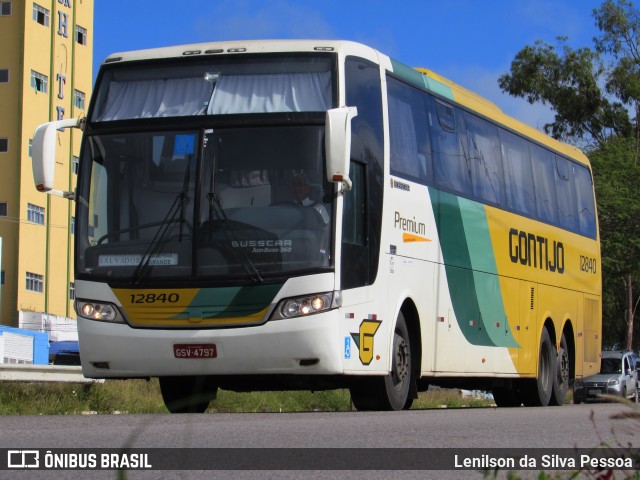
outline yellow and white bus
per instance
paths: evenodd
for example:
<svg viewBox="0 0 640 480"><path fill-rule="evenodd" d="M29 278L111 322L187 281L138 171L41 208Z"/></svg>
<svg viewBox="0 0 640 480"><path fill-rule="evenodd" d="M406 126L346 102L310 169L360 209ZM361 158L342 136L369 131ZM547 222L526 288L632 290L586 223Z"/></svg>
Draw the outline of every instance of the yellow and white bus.
<svg viewBox="0 0 640 480"><path fill-rule="evenodd" d="M417 394L432 384L492 390L498 406L562 404L572 380L598 372L601 347L600 251L592 176L587 158L577 149L558 142L502 113L495 105L427 70L410 68L369 47L347 41L243 41L190 45L114 54L103 62L86 120L61 120L38 127L33 142L35 179L38 190L76 198L75 282L81 361L86 378L158 378L166 407L172 412L204 412L219 388L238 391L349 388L354 405L361 410L397 410L409 408ZM54 181L56 140L68 126L84 129L76 193L60 192Z"/></svg>

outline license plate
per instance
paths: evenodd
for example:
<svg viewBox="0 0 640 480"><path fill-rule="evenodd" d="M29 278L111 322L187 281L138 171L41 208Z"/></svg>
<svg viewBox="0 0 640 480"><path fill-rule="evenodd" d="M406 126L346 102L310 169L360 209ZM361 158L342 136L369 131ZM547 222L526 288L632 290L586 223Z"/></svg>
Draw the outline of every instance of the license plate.
<svg viewBox="0 0 640 480"><path fill-rule="evenodd" d="M593 390L593 389L588 391L589 395L598 395L602 393L602 391L600 390Z"/></svg>
<svg viewBox="0 0 640 480"><path fill-rule="evenodd" d="M197 359L206 358L217 358L217 349L216 344L174 344L173 349L175 358L193 358Z"/></svg>

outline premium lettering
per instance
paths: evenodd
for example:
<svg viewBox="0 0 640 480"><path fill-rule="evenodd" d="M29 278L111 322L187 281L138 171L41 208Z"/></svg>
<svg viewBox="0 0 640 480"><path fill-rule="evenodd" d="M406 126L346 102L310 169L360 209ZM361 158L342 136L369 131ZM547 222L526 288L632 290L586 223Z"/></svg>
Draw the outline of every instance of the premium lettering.
<svg viewBox="0 0 640 480"><path fill-rule="evenodd" d="M395 211L394 227L403 231L419 235L426 235L426 223L416 221L415 217L409 218L402 217L400 213Z"/></svg>

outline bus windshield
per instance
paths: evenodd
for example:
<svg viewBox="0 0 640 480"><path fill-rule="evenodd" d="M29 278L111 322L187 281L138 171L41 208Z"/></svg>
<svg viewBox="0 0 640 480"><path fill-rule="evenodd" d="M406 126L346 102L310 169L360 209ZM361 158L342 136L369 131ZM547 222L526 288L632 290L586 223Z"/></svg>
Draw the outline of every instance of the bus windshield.
<svg viewBox="0 0 640 480"><path fill-rule="evenodd" d="M326 180L323 151L325 111L333 107L335 57L331 55L274 55L189 58L104 65L99 79L84 138L79 187L76 275L80 278L96 279L125 285L147 285L172 279L244 283L316 271L331 267L332 187Z"/></svg>
<svg viewBox="0 0 640 480"><path fill-rule="evenodd" d="M179 277L262 282L264 278L328 268L331 264L330 240L332 212L331 187L326 181L323 164L323 126L292 126L251 127L129 133L94 134L86 137L83 163L91 168L85 169L78 210L83 219L78 234L78 274L104 280L139 284Z"/></svg>
<svg viewBox="0 0 640 480"><path fill-rule="evenodd" d="M95 104L90 118L92 122L98 122L150 118L183 117L188 116L290 112L322 112L332 107L332 79L331 75L332 57L322 56L291 55L286 57L239 57L223 60L213 57L204 62L168 62L139 65L115 65L105 71L100 80Z"/></svg>

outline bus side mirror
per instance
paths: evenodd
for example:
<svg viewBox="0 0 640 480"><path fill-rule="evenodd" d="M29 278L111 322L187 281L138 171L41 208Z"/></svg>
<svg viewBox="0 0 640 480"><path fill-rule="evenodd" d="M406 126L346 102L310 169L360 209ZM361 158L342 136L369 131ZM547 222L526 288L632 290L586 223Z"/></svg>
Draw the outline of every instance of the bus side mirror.
<svg viewBox="0 0 640 480"><path fill-rule="evenodd" d="M35 185L38 191L67 198L73 195L69 192L65 192L54 189L54 185L57 131L61 129L73 127L79 129L82 125L82 121L78 119L65 119L46 123L41 125L36 128L32 142L32 166Z"/></svg>
<svg viewBox="0 0 640 480"><path fill-rule="evenodd" d="M327 173L327 179L331 182L342 183L344 192L350 190L352 185L349 174L351 143L351 121L353 117L357 116L357 107L341 107L334 109L328 110L326 115L325 130L325 145Z"/></svg>

